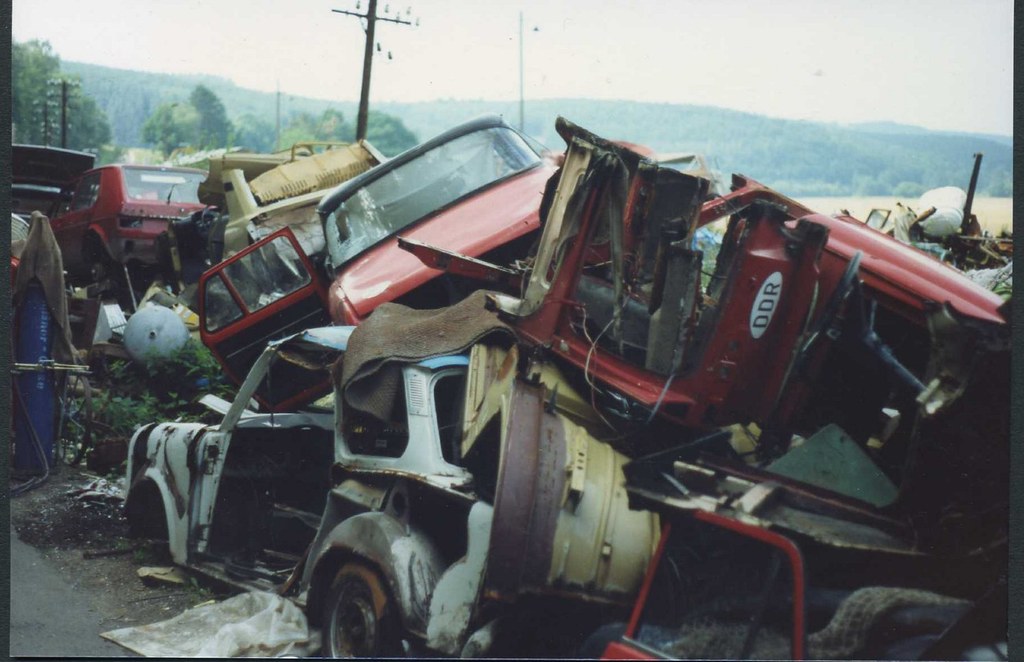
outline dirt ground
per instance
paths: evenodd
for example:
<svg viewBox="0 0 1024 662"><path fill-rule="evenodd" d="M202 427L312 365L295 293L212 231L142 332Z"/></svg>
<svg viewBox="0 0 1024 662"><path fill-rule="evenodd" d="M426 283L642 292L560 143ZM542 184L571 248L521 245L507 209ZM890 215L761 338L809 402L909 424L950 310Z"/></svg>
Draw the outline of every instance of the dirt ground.
<svg viewBox="0 0 1024 662"><path fill-rule="evenodd" d="M59 467L43 485L23 495L12 497L10 501L12 527L20 539L41 551L45 559L51 562L75 591L87 594L102 617L101 626L104 631L162 621L202 602L218 596L197 582L179 586L164 585L146 586L136 572L141 566L172 565L161 550L128 537L128 527L119 503L87 502L68 494L98 477L88 472L70 467ZM12 602L17 600L17 580L12 578ZM117 551L113 554L90 558L91 553Z"/></svg>
<svg viewBox="0 0 1024 662"><path fill-rule="evenodd" d="M11 524L19 539L41 551L44 558L58 568L63 578L74 591L86 595L101 617L100 632L163 621L205 601L230 597L220 587L198 581L184 586L147 586L136 575L140 566L173 566L166 553L149 544L140 547L140 541L128 537L128 525L119 504L83 501L70 494L99 477L90 472L71 467L59 467L56 474L35 490L11 499ZM533 640L513 642L499 639L491 653L500 657L571 656L585 636L595 628L594 614L553 613L541 609L522 617L535 622ZM12 578L12 601L16 601L19 589L16 578ZM543 634L554 620L561 624L555 631ZM120 553L90 558L91 553L116 551ZM74 641L66 644L74 658ZM60 614L39 616L57 619Z"/></svg>

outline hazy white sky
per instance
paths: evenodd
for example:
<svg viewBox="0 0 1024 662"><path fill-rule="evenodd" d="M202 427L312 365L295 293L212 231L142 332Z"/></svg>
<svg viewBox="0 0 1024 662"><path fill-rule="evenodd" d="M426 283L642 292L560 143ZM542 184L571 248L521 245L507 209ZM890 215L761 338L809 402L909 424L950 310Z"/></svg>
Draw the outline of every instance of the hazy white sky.
<svg viewBox="0 0 1024 662"><path fill-rule="evenodd" d="M388 4L391 16L410 7L419 28L378 22L377 35L385 56L375 58L370 101L417 101L444 98L509 100L519 96L519 11L524 12L525 98L582 97L715 105L778 117L835 122L887 120L939 129L1012 134L1013 1L1009 0L606 0L379 0L379 14ZM248 88L306 96L338 100L358 100L364 36L359 20L331 12L331 8L355 10L354 0L13 0L13 40L47 39L61 59L156 72L215 74Z"/></svg>

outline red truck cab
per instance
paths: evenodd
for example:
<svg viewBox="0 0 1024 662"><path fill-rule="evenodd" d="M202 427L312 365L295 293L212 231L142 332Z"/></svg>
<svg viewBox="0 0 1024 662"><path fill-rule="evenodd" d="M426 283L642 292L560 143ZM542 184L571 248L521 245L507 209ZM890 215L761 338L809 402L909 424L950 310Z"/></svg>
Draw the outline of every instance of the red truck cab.
<svg viewBox="0 0 1024 662"><path fill-rule="evenodd" d="M96 168L85 173L77 180L71 200L64 212L52 219L52 226L72 281L85 282L122 264L135 265L155 265L157 261L155 238L167 228L168 221L204 208L197 198L198 185L206 178L203 171L186 168L114 164Z"/></svg>
<svg viewBox="0 0 1024 662"><path fill-rule="evenodd" d="M451 129L343 183L326 195L317 208L326 248L316 255L295 257L298 245L288 228L263 239L201 275L198 292L202 339L234 380L243 378L265 342L308 327L330 323L357 325L381 303L393 301L421 309L452 305L482 285L479 281L447 275L399 247L399 237L442 247L447 250L501 264L526 255L540 228L539 208L546 183L557 168L552 156L496 116L483 116ZM244 295L244 264L264 264L271 241L287 252L285 262L304 272L293 290L274 295L274 301L263 307Z"/></svg>

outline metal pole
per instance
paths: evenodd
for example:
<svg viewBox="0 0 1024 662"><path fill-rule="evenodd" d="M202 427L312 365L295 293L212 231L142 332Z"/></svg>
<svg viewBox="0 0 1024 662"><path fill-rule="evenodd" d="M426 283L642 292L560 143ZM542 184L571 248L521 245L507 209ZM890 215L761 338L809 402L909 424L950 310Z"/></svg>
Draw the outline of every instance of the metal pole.
<svg viewBox="0 0 1024 662"><path fill-rule="evenodd" d="M61 82L61 147L65 150L67 147L67 104L68 100L67 95L68 81L64 78Z"/></svg>
<svg viewBox="0 0 1024 662"><path fill-rule="evenodd" d="M519 15L519 94L520 98L519 111L519 131L524 132L524 76L523 31L523 14L520 10Z"/></svg>
<svg viewBox="0 0 1024 662"><path fill-rule="evenodd" d="M369 0L369 5L366 17L367 22L362 81L357 123L356 140L366 139L368 108L368 102L373 52L377 0Z"/></svg>
<svg viewBox="0 0 1024 662"><path fill-rule="evenodd" d="M982 153L974 153L974 164L965 202L961 227L961 234L967 234L970 227L970 218L972 210L973 201L976 191L981 162L983 155Z"/></svg>
<svg viewBox="0 0 1024 662"><path fill-rule="evenodd" d="M48 109L49 111L49 99L45 98L43 105L43 134L44 146L49 146L49 138L50 140Z"/></svg>

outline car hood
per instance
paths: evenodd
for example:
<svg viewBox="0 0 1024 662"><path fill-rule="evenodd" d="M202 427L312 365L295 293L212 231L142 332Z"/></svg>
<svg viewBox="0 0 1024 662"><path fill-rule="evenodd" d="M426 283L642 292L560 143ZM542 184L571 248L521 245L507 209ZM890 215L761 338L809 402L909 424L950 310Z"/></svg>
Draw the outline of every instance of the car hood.
<svg viewBox="0 0 1024 662"><path fill-rule="evenodd" d="M554 171L552 166L544 165L529 170L450 207L403 231L401 236L469 256L476 257L539 228L539 208L545 183ZM394 300L440 273L426 266L414 255L398 247L397 235L386 239L347 263L338 271L330 292L331 317L338 323L356 323L367 316L381 303Z"/></svg>
<svg viewBox="0 0 1024 662"><path fill-rule="evenodd" d="M94 167L95 155L77 151L34 145L12 145L11 162L12 183L16 185L29 185L51 187L65 189L82 173Z"/></svg>

